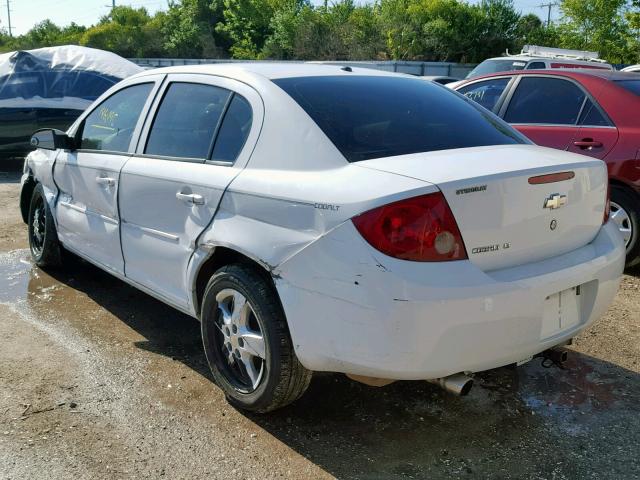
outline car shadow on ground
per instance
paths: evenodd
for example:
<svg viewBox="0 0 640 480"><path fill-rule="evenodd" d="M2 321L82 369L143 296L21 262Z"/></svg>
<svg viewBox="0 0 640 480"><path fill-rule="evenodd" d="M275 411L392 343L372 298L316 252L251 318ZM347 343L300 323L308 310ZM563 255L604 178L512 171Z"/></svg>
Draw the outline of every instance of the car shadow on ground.
<svg viewBox="0 0 640 480"><path fill-rule="evenodd" d="M503 368L476 375L476 385L466 398L455 397L426 382L398 382L383 388L369 387L350 381L340 374L316 374L306 394L293 405L265 415L241 413L294 450L336 477L381 479L443 477L486 478L585 478L597 473L595 478L630 478L629 472L640 473L636 456L640 438L640 375L612 363L575 352L571 355L566 369L543 368L536 359L517 369ZM48 272L64 287L57 293L84 294L145 339L134 341L135 347L179 361L212 382L201 343L199 323L73 256L65 270ZM28 291L42 290L44 273L36 276L32 273ZM104 330L117 327L104 324Z"/></svg>

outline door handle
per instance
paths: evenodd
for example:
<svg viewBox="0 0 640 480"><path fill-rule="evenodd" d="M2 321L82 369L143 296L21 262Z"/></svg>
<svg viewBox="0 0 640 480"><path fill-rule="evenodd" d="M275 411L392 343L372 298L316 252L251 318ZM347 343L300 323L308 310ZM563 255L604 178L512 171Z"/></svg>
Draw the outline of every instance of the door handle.
<svg viewBox="0 0 640 480"><path fill-rule="evenodd" d="M98 184L110 187L115 185L115 179L107 177L96 177L96 181Z"/></svg>
<svg viewBox="0 0 640 480"><path fill-rule="evenodd" d="M573 144L578 147L582 149L598 148L603 146L602 142L597 141L590 139L586 138L579 141L574 141Z"/></svg>
<svg viewBox="0 0 640 480"><path fill-rule="evenodd" d="M186 194L179 191L176 194L176 198L181 201L191 204L196 205L205 205L205 200L203 196L198 194Z"/></svg>

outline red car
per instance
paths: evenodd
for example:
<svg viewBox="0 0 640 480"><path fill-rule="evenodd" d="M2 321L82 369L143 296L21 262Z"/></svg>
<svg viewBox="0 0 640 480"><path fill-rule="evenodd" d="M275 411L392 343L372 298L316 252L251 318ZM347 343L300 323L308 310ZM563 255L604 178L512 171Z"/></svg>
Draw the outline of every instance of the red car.
<svg viewBox="0 0 640 480"><path fill-rule="evenodd" d="M627 268L640 262L640 74L599 70L527 70L499 73L475 78L455 86L455 90L474 100L499 116L539 145L565 150L598 158L606 161L609 171L611 199L611 217L619 226L627 247Z"/></svg>

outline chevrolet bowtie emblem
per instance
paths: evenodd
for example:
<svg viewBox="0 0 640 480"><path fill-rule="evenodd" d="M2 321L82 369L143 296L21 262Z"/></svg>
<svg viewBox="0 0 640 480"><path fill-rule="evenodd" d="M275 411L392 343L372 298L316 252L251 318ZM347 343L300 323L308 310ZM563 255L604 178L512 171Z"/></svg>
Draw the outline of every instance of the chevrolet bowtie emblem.
<svg viewBox="0 0 640 480"><path fill-rule="evenodd" d="M553 194L546 199L544 204L544 208L548 208L552 210L559 208L567 203L567 195Z"/></svg>

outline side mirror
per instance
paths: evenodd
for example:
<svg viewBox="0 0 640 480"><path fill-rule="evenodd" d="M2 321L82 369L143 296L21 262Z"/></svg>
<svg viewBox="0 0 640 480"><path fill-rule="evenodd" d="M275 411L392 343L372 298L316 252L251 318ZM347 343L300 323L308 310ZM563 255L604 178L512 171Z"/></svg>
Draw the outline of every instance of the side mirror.
<svg viewBox="0 0 640 480"><path fill-rule="evenodd" d="M49 150L55 150L59 149L72 150L76 148L74 139L68 136L65 132L55 129L42 129L35 132L32 136L30 142L31 146L38 148Z"/></svg>

